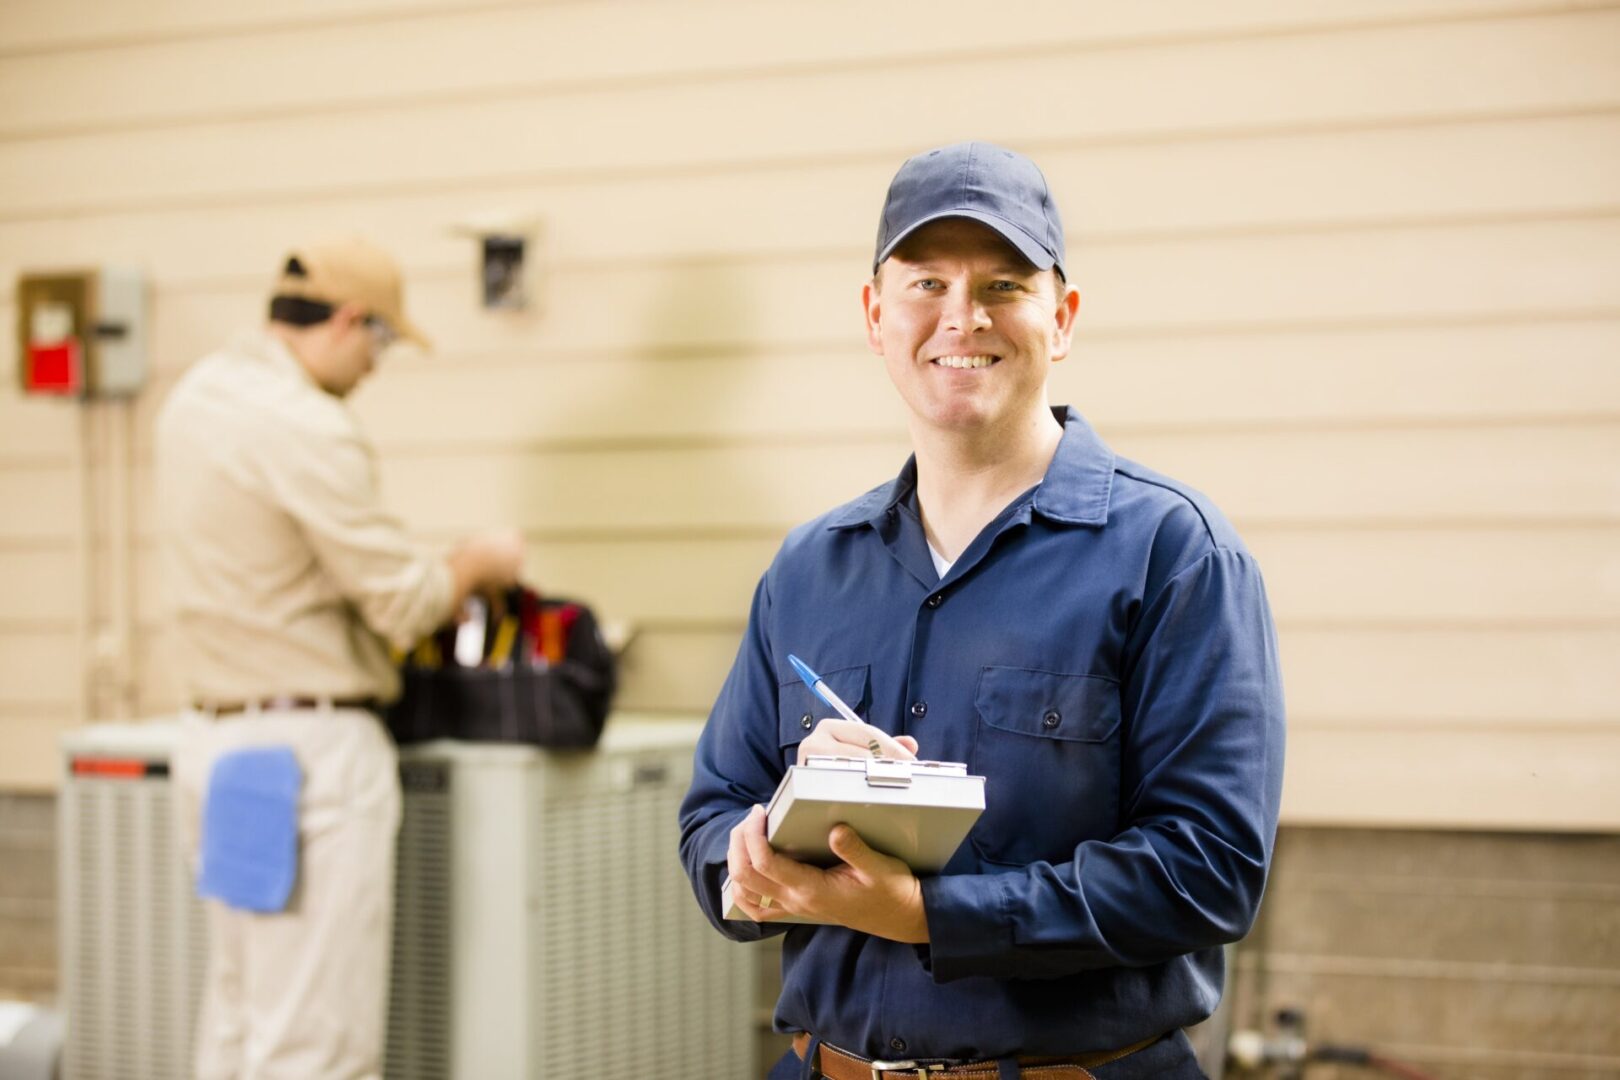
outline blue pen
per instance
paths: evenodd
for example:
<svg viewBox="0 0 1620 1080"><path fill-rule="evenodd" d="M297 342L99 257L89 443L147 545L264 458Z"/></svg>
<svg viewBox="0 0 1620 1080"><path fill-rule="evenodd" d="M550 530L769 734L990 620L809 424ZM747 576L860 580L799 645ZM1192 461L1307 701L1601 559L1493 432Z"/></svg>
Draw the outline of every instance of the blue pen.
<svg viewBox="0 0 1620 1080"><path fill-rule="evenodd" d="M864 723L849 706L830 689L822 678L800 659L790 654L788 658L795 671L806 685L822 700L834 709L846 720L857 723Z"/></svg>

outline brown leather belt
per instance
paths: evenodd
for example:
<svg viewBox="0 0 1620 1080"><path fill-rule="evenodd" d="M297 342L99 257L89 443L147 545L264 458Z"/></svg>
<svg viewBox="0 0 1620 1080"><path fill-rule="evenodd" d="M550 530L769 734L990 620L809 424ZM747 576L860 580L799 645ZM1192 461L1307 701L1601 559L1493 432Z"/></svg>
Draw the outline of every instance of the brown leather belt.
<svg viewBox="0 0 1620 1080"><path fill-rule="evenodd" d="M381 712L381 703L375 698L338 698L295 696L279 696L252 701L195 703L193 707L198 712L218 718L255 711L262 712L325 708L340 709L359 709L375 712Z"/></svg>
<svg viewBox="0 0 1620 1080"><path fill-rule="evenodd" d="M922 1063L913 1061L872 1061L821 1042L816 1069L829 1080L912 1080L997 1080L1000 1072L994 1060L966 1062L951 1065ZM1156 1036L1122 1049L1062 1057L1018 1058L1021 1076L1033 1080L1086 1080L1094 1075L1088 1069L1122 1059L1157 1042L1160 1037ZM809 1034L800 1033L793 1038L793 1051L803 1060L809 1045Z"/></svg>

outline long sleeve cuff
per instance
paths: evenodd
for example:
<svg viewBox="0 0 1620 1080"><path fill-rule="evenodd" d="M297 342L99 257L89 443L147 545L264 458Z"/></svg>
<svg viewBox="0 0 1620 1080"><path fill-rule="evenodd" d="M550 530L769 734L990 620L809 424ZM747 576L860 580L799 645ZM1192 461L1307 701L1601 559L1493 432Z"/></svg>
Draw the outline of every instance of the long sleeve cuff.
<svg viewBox="0 0 1620 1080"><path fill-rule="evenodd" d="M938 984L976 975L1001 976L1013 973L1015 951L1007 890L1015 874L963 875L925 877L920 880L930 941L926 949L919 949L919 958Z"/></svg>
<svg viewBox="0 0 1620 1080"><path fill-rule="evenodd" d="M740 815L724 814L706 823L692 839L689 850L699 859L694 870L689 865L689 872L700 907L713 925L725 936L737 941L756 941L787 932L788 926L782 924L765 924L744 920L727 920L721 907L721 887L727 875L727 855L730 831L740 819Z"/></svg>

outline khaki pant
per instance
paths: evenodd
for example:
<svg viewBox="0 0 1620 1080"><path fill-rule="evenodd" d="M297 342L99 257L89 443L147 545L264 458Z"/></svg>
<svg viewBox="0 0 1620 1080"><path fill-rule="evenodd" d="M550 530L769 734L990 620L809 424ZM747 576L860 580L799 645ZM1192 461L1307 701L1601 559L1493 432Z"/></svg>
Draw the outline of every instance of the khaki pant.
<svg viewBox="0 0 1620 1080"><path fill-rule="evenodd" d="M367 711L343 709L306 709L234 715L218 719L186 714L172 765L184 849L195 865L201 809L211 766L218 754L248 746L283 745L293 749L304 774L299 806L300 860L297 881L287 911L270 915L248 913L206 900L209 954L196 1043L197 1080L373 1080L381 1076L390 957L395 842L402 810L395 748L377 718Z"/></svg>

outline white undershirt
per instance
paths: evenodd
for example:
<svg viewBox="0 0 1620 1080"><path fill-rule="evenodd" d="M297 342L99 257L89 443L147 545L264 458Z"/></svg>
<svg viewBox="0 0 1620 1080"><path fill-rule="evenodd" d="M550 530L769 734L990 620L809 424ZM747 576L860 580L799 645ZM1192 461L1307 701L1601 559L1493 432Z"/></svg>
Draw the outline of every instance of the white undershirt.
<svg viewBox="0 0 1620 1080"><path fill-rule="evenodd" d="M942 579L948 572L955 561L947 559L929 541L928 546L930 555L938 576Z"/></svg>

